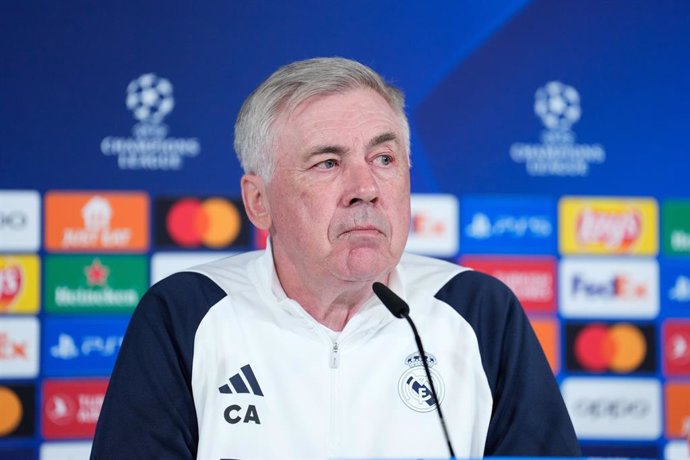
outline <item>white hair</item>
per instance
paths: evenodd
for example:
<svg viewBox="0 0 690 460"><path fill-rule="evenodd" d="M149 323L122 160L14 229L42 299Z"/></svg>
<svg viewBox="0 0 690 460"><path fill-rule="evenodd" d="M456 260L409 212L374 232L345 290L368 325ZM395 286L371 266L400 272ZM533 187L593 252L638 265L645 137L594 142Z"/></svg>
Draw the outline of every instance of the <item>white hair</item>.
<svg viewBox="0 0 690 460"><path fill-rule="evenodd" d="M370 68L356 61L337 57L317 58L295 62L282 67L275 72L248 96L241 108L235 124L234 148L245 173L257 175L268 181L272 176L275 163L273 155L275 136L273 126L279 114L293 109L310 98L323 95L343 93L351 89L369 88L375 91L383 97L400 119L408 161L410 153L409 124L404 111L404 95L401 90L388 83L378 74Z"/></svg>

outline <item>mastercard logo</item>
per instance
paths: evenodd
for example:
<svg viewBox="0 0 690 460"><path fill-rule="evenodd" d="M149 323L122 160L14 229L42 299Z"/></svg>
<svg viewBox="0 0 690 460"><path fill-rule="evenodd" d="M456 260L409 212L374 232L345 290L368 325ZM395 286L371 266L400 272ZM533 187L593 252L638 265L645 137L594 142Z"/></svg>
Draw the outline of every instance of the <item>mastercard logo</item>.
<svg viewBox="0 0 690 460"><path fill-rule="evenodd" d="M603 372L628 373L642 370L649 371L654 370L653 354L649 349L654 342L652 337L654 333L653 326L639 326L628 323L607 324L595 323L582 326L569 326L567 333L568 339L571 349L568 356L569 366L572 370L584 370L592 372Z"/></svg>
<svg viewBox="0 0 690 460"><path fill-rule="evenodd" d="M200 199L196 198L186 198L175 202L170 206L165 219L165 226L168 234L174 243L180 246L189 248L203 246L211 248L223 248L233 243L238 237L242 228L242 217L238 209L231 201L221 198Z"/></svg>
<svg viewBox="0 0 690 460"><path fill-rule="evenodd" d="M0 437L5 436L15 431L21 422L23 415L23 409L21 401L17 394L7 387L0 387L0 408L3 408L0 412Z"/></svg>

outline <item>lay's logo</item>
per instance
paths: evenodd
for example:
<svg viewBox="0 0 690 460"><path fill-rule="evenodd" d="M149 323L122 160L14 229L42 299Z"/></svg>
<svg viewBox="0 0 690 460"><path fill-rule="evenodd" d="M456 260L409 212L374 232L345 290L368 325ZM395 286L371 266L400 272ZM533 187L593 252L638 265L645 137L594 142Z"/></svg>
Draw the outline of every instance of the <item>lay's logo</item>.
<svg viewBox="0 0 690 460"><path fill-rule="evenodd" d="M652 199L585 199L573 197L564 197L559 204L559 215L560 225L559 246L562 254L617 254L656 255L658 251L658 211L656 202Z"/></svg>
<svg viewBox="0 0 690 460"><path fill-rule="evenodd" d="M21 314L38 312L40 301L39 279L40 265L38 255L0 255L0 314Z"/></svg>

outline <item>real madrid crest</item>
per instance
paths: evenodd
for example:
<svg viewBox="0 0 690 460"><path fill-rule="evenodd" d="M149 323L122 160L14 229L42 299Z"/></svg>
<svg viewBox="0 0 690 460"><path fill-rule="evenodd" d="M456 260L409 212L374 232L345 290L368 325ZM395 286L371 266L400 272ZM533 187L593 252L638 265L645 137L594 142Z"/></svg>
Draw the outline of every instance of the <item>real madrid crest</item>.
<svg viewBox="0 0 690 460"><path fill-rule="evenodd" d="M417 353L413 353L405 358L405 364L410 367L404 372L400 378L398 386L399 394L402 400L409 408L418 412L428 412L436 409L437 406L423 366L421 354ZM445 393L445 386L440 374L432 368L437 362L433 355L426 353L427 364L428 364L438 398L442 403Z"/></svg>

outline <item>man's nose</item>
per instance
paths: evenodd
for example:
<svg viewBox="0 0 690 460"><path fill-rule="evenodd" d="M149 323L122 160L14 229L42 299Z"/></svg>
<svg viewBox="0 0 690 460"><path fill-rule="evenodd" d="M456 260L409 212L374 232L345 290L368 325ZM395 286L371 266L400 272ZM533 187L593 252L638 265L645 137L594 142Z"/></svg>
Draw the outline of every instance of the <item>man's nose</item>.
<svg viewBox="0 0 690 460"><path fill-rule="evenodd" d="M375 176L368 163L361 164L352 164L348 166L345 176L345 193L344 197L345 205L350 206L360 203L372 203L376 202L379 196L379 185Z"/></svg>

